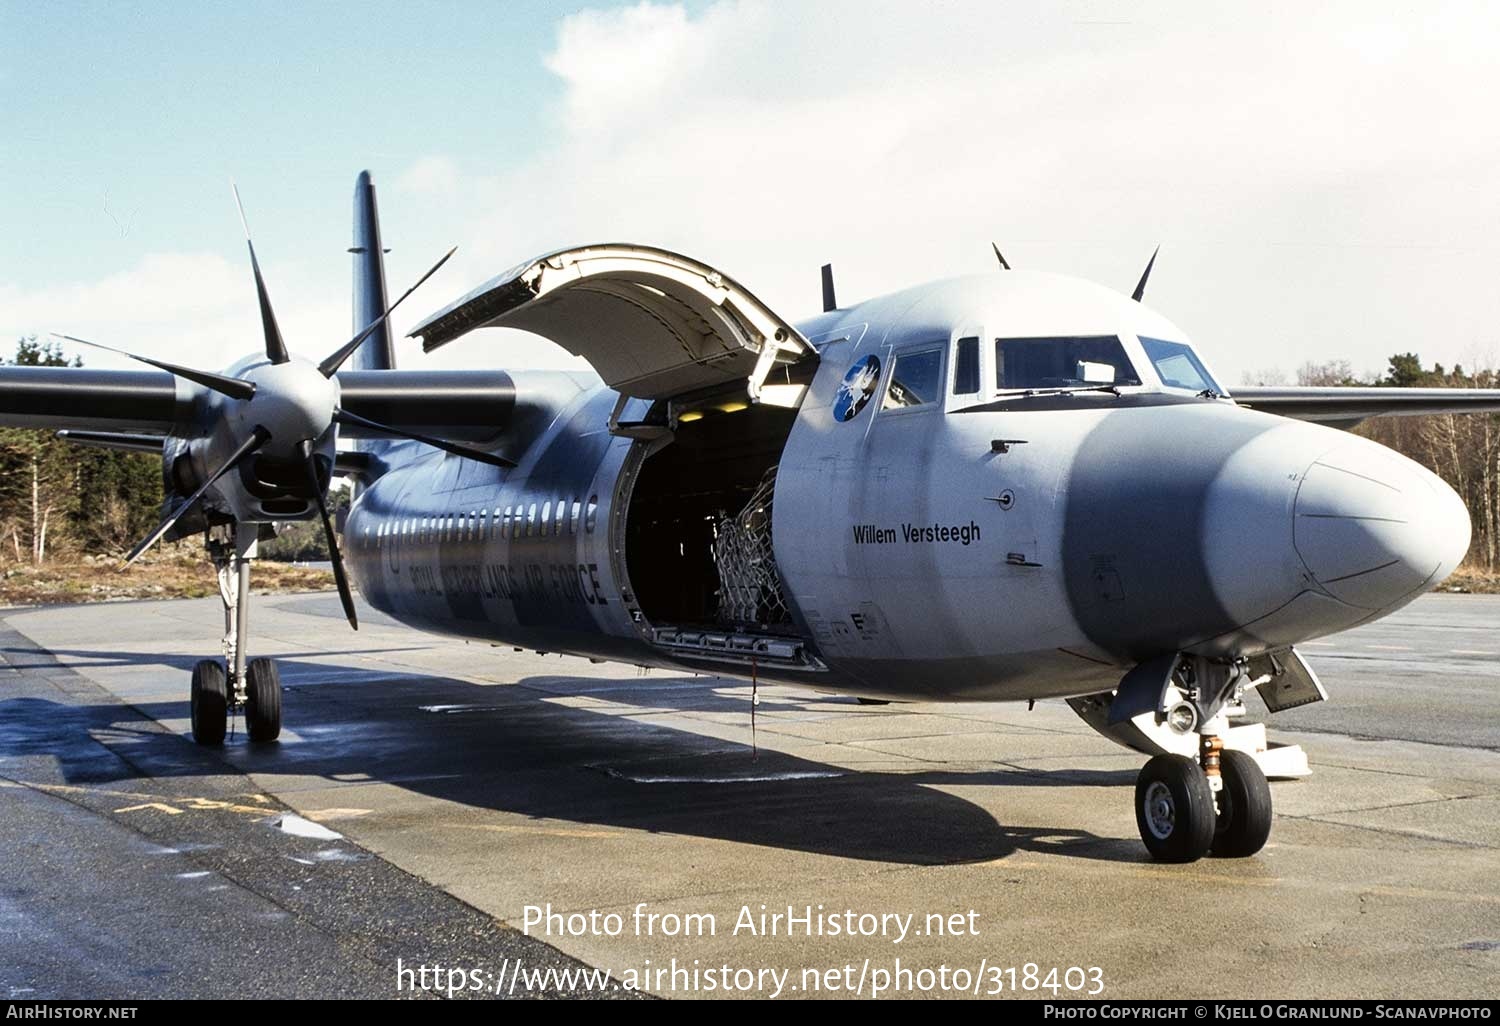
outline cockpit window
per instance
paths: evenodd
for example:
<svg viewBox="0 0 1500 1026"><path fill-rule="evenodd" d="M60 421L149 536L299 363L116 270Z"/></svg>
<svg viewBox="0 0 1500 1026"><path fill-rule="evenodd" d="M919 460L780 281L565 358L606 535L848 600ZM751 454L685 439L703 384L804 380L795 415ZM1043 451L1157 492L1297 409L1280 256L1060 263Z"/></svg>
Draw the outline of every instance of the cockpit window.
<svg viewBox="0 0 1500 1026"><path fill-rule="evenodd" d="M979 392L981 387L979 352L980 339L976 337L966 337L958 340L955 351L955 362L953 392L956 395L971 395Z"/></svg>
<svg viewBox="0 0 1500 1026"><path fill-rule="evenodd" d="M1216 393L1223 393L1189 346L1185 344L1141 336L1140 341L1148 357L1152 362L1164 385L1168 387L1188 389L1197 392L1210 391Z"/></svg>
<svg viewBox="0 0 1500 1026"><path fill-rule="evenodd" d="M941 350L934 349L898 355L890 378L882 408L886 410L919 406L933 402L938 398L941 388Z"/></svg>
<svg viewBox="0 0 1500 1026"><path fill-rule="evenodd" d="M1001 389L1026 389L1067 388L1091 385L1137 385L1141 384L1117 336L1076 336L1072 337L1002 338L996 340L996 388Z"/></svg>

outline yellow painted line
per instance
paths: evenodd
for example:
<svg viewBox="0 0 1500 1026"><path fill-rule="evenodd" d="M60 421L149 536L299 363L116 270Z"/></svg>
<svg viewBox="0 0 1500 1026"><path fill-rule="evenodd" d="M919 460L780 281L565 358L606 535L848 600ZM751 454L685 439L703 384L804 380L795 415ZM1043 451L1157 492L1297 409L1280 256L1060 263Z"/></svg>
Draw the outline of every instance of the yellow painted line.
<svg viewBox="0 0 1500 1026"><path fill-rule="evenodd" d="M185 811L166 804L153 802L120 808L113 810L118 814L147 810L156 810L172 815L181 815Z"/></svg>
<svg viewBox="0 0 1500 1026"><path fill-rule="evenodd" d="M1500 894L1492 893L1458 892L1410 886L1369 883L1344 883L1314 878L1296 880L1279 877L1255 877L1197 872L1167 865L1155 866L1122 866L1113 863L1102 870L1112 877L1122 875L1173 882L1185 880L1258 888L1286 886L1304 889L1318 888L1342 892L1419 900L1500 905ZM1046 870L1071 869L1083 872L1094 872L1098 865L1080 865L1066 861L1066 854L1059 851L1060 861L1045 863L1006 857L964 864L1008 869Z"/></svg>
<svg viewBox="0 0 1500 1026"><path fill-rule="evenodd" d="M448 822L439 825L455 829L502 833L510 833L571 838L623 838L625 834L618 831L555 827L542 827L526 825L486 824L471 824Z"/></svg>
<svg viewBox="0 0 1500 1026"><path fill-rule="evenodd" d="M1466 903L1478 902L1488 904L1500 904L1500 895L1456 892L1401 886L1375 885L1362 887L1349 886L1345 889L1391 897L1401 897L1425 900L1436 900Z"/></svg>
<svg viewBox="0 0 1500 1026"><path fill-rule="evenodd" d="M18 780L14 786L21 786L45 792L65 794L84 794L141 800L139 804L131 805L114 810L117 814L152 809L176 815L188 810L205 811L227 811L239 814L263 816L275 810L262 806L255 806L199 797L173 797L137 792L56 784L33 784ZM263 796L250 796L262 801L270 801Z"/></svg>
<svg viewBox="0 0 1500 1026"><path fill-rule="evenodd" d="M304 817L310 820L321 823L337 820L355 818L371 814L373 810L356 808L329 808L320 810L308 811L303 813Z"/></svg>

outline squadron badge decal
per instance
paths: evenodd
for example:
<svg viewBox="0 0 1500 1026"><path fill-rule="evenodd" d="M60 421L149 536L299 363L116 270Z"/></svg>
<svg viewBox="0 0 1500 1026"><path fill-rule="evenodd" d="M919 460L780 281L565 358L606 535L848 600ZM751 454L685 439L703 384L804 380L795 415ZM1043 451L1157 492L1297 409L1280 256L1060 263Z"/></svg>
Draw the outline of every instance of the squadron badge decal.
<svg viewBox="0 0 1500 1026"><path fill-rule="evenodd" d="M866 405L876 389L880 374L880 362L877 356L869 355L856 362L845 375L836 396L833 411L835 419L840 422L846 422L854 418Z"/></svg>

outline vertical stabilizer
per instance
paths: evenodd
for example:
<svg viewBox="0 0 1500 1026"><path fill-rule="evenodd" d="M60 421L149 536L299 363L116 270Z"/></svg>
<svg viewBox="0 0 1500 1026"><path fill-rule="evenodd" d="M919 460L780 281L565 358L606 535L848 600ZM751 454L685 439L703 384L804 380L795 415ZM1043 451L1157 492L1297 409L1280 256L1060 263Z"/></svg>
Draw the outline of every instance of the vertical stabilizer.
<svg viewBox="0 0 1500 1026"><path fill-rule="evenodd" d="M382 245L375 191L369 171L362 171L357 179L354 195L353 240L350 252L353 256L353 329L356 334L383 314L388 304ZM375 330L348 361L350 369L367 370L393 369L395 365L394 352L389 324L385 323Z"/></svg>

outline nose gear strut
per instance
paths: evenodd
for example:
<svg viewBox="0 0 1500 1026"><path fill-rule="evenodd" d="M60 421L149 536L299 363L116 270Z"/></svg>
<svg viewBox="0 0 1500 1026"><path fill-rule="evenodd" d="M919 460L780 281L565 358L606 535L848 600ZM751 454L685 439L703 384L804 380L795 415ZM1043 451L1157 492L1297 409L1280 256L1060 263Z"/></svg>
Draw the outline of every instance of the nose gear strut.
<svg viewBox="0 0 1500 1026"><path fill-rule="evenodd" d="M192 726L195 741L201 745L220 745L226 733L228 716L242 710L251 742L275 741L279 735L281 723L281 691L279 673L273 659L247 659L251 564L258 554L258 524L240 524L212 526L208 534L208 550L216 569L226 622L223 640L224 662L204 659L195 665L192 680Z"/></svg>

